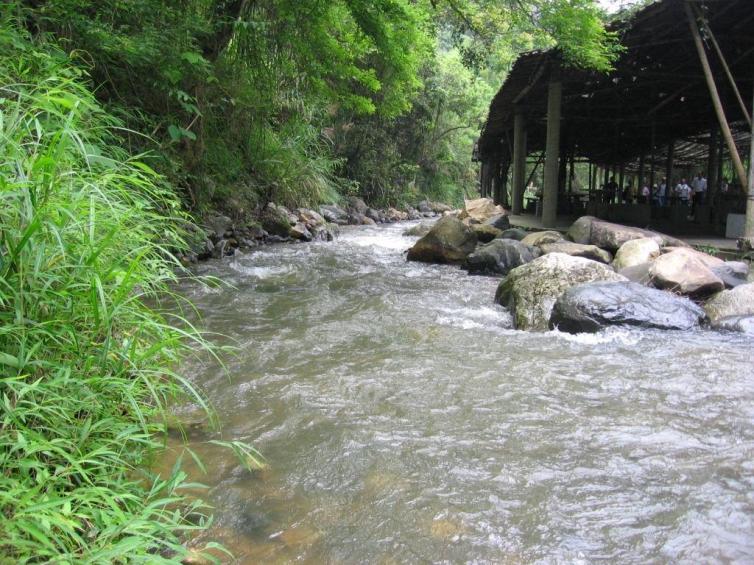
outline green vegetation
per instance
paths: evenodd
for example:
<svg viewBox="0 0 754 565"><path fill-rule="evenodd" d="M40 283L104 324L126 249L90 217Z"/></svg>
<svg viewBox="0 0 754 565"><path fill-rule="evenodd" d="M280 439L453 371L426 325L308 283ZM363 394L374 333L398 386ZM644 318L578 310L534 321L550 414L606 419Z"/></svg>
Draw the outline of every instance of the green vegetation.
<svg viewBox="0 0 754 565"><path fill-rule="evenodd" d="M616 53L615 39L606 32L592 0L311 0L175 0L26 0L25 24L33 33L51 37L90 73L99 100L133 130L147 135L125 135L130 150L150 153L150 166L166 175L193 209L251 210L270 201L288 205L312 205L354 193L377 205L415 202L422 195L454 202L475 189L476 171L469 158L492 95L519 51L559 44L570 64L606 69Z"/></svg>
<svg viewBox="0 0 754 565"><path fill-rule="evenodd" d="M188 324L146 306L167 295L178 265L172 253L183 246L180 228L186 207L200 213L214 208L241 214L270 201L290 205L312 205L357 193L376 205L414 202L423 195L452 202L474 189L476 176L468 157L491 97L518 51L559 41L569 62L607 68L615 48L588 0L519 0L501 4L487 0L174 0L14 0L0 6L0 467L0 561L69 563L156 562L180 559L186 537L205 524L202 507L177 493L186 478L178 468L170 479L150 479L141 469L163 438L166 405L179 394L201 398L176 371L182 356L206 344ZM248 461L257 455L243 445L228 446Z"/></svg>
<svg viewBox="0 0 754 565"><path fill-rule="evenodd" d="M68 563L134 561L158 562L161 551L181 552L180 532L201 526L184 520L188 514L202 511L196 503L182 504L175 492L185 478L178 472L167 480L148 481L137 472L150 450L159 444L160 415L170 397L192 388L172 369L181 352L202 339L192 332L178 330L164 317L144 306L144 298L161 296L174 278L168 247L180 246L180 238L172 226L178 218L178 203L151 168L126 156L113 135L121 123L103 111L83 82L85 76L53 48L32 47L27 38L3 24L0 45L5 55L0 63L0 277L0 561Z"/></svg>

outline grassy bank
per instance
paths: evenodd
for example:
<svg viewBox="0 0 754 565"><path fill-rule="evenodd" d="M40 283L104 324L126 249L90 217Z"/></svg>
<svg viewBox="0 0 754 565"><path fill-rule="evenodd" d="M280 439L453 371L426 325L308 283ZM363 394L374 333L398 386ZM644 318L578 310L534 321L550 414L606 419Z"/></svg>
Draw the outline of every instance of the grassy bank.
<svg viewBox="0 0 754 565"><path fill-rule="evenodd" d="M180 247L178 203L157 174L121 149L118 140L120 122L99 107L81 70L62 52L41 38L32 41L14 20L15 14L4 12L0 26L0 278L0 562L110 563L143 561L153 563L181 555L180 535L201 525L200 509L185 502L175 493L183 478L178 472L167 481L143 479L138 469L161 440L164 404L177 395L192 394L189 384L173 371L180 356L202 340L145 306L145 300L162 294L173 279L173 261L168 250Z"/></svg>

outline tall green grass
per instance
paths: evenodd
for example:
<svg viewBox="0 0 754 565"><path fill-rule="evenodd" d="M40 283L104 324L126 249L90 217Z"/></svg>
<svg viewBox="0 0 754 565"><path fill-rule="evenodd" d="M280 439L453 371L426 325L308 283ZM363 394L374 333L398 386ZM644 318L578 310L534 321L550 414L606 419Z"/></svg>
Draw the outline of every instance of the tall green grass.
<svg viewBox="0 0 754 565"><path fill-rule="evenodd" d="M118 146L118 122L98 105L81 72L63 54L40 40L31 41L9 15L0 11L0 312L0 562L108 563L172 561L184 554L180 537L204 524L199 504L185 502L176 491L186 479L177 469L170 479L147 479L139 469L161 439L163 409L174 396L193 392L189 383L173 371L180 356L202 342L196 334L144 305L164 293L174 278L175 262L169 251L180 245L178 203L158 175L139 161L128 157Z"/></svg>

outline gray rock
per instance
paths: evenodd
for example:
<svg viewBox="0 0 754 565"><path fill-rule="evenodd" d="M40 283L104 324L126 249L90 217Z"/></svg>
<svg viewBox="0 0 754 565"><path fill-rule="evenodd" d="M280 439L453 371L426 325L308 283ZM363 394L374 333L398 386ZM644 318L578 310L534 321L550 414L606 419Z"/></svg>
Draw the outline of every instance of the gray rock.
<svg viewBox="0 0 754 565"><path fill-rule="evenodd" d="M498 287L495 298L495 302L510 309L516 329L544 331L548 329L551 312L558 297L569 288L583 283L601 281L627 281L616 273L607 265L587 259L558 253L550 253L512 270Z"/></svg>
<svg viewBox="0 0 754 565"><path fill-rule="evenodd" d="M550 230L546 231L534 232L526 235L521 241L527 245L536 246L540 246L547 243L555 243L563 240L562 234L556 231Z"/></svg>
<svg viewBox="0 0 754 565"><path fill-rule="evenodd" d="M417 220L422 218L423 216L414 208L410 206L406 206L407 219L410 220Z"/></svg>
<svg viewBox="0 0 754 565"><path fill-rule="evenodd" d="M427 234L417 241L415 245L408 250L408 260L432 263L460 263L475 250L477 238L473 230L454 216L445 216L436 222Z"/></svg>
<svg viewBox="0 0 754 565"><path fill-rule="evenodd" d="M571 333L594 332L609 326L622 325L661 329L687 330L698 326L705 317L704 311L691 300L632 282L599 282L579 285L568 289L557 299L550 318L550 327Z"/></svg>
<svg viewBox="0 0 754 565"><path fill-rule="evenodd" d="M231 231L233 223L231 219L224 215L216 215L209 218L206 222L207 229L214 235L217 240L222 239L227 231Z"/></svg>
<svg viewBox="0 0 754 565"><path fill-rule="evenodd" d="M273 203L269 203L262 212L260 219L263 229L271 234L283 237L287 237L291 226L296 223L291 221L289 211L282 206L278 206Z"/></svg>
<svg viewBox="0 0 754 565"><path fill-rule="evenodd" d="M463 267L471 274L506 275L513 269L533 260L539 256L539 250L515 240L507 239L495 239L489 243L479 246L472 254L467 257Z"/></svg>
<svg viewBox="0 0 754 565"><path fill-rule="evenodd" d="M499 238L510 239L520 241L530 233L519 228L510 228L503 231Z"/></svg>
<svg viewBox="0 0 754 565"><path fill-rule="evenodd" d="M708 316L713 324L720 319L731 316L745 316L754 315L754 283L746 283L730 290L724 290L715 295L705 303L704 308Z"/></svg>
<svg viewBox="0 0 754 565"><path fill-rule="evenodd" d="M720 265L711 267L712 272L722 280L727 288L734 288L748 282L749 267L748 263L741 261L727 261Z"/></svg>
<svg viewBox="0 0 754 565"><path fill-rule="evenodd" d="M434 213L431 205L429 201L425 200L418 203L417 208L418 211L423 214L432 214Z"/></svg>
<svg viewBox="0 0 754 565"><path fill-rule="evenodd" d="M297 209L297 212L299 221L303 222L309 229L316 226L321 226L325 224L325 218L320 214L313 210L307 209Z"/></svg>
<svg viewBox="0 0 754 565"><path fill-rule="evenodd" d="M487 243L498 237L502 234L502 231L498 229L491 225L485 224L471 224L470 227L474 230L477 235L478 241L483 243Z"/></svg>
<svg viewBox="0 0 754 565"><path fill-rule="evenodd" d="M391 207L387 210L386 214L388 222L394 222L403 221L408 219L408 213L401 211Z"/></svg>
<svg viewBox="0 0 754 565"><path fill-rule="evenodd" d="M350 211L357 213L361 215L366 215L368 207L364 201L360 198L352 196L348 198L348 207Z"/></svg>
<svg viewBox="0 0 754 565"><path fill-rule="evenodd" d="M592 222L597 220L597 218L590 216L584 216L577 219L570 227L566 234L566 238L576 243L585 244L591 244L591 232Z"/></svg>
<svg viewBox="0 0 754 565"><path fill-rule="evenodd" d="M423 236L427 234L431 229L435 222L427 221L422 221L422 222L403 231L403 235L410 236Z"/></svg>
<svg viewBox="0 0 754 565"><path fill-rule="evenodd" d="M653 286L651 276L649 272L652 264L651 262L648 262L628 267L622 269L616 272L625 277L630 281L647 286Z"/></svg>
<svg viewBox="0 0 754 565"><path fill-rule="evenodd" d="M293 226L289 229L289 236L293 239L303 241L312 241L313 237L312 233L309 230L304 223L299 222Z"/></svg>
<svg viewBox="0 0 754 565"><path fill-rule="evenodd" d="M679 248L658 257L652 264L649 270L653 283L656 287L686 295L699 296L705 296L724 289L724 282L714 274L696 254L693 250Z"/></svg>
<svg viewBox="0 0 754 565"><path fill-rule="evenodd" d="M384 215L380 211L370 207L367 210L365 215L372 220L377 223L383 223L385 219Z"/></svg>
<svg viewBox="0 0 754 565"><path fill-rule="evenodd" d="M581 244L568 241L562 240L557 242L540 244L539 247L543 254L554 253L562 253L573 256L582 257L604 263L609 264L612 260L612 255L608 252L593 245Z"/></svg>
<svg viewBox="0 0 754 565"><path fill-rule="evenodd" d="M613 265L616 271L619 271L626 268L649 262L656 258L660 253L660 248L656 240L652 238L641 238L627 241L617 251Z"/></svg>
<svg viewBox="0 0 754 565"><path fill-rule="evenodd" d="M743 333L747 335L754 335L754 315L739 315L735 316L729 316L718 319L711 326L712 328L718 330Z"/></svg>
<svg viewBox="0 0 754 565"><path fill-rule="evenodd" d="M342 225L347 224L347 212L337 205L333 204L331 205L324 205L319 208L321 214L327 222Z"/></svg>
<svg viewBox="0 0 754 565"><path fill-rule="evenodd" d="M649 238L655 240L659 245L689 247L686 243L670 236L649 230L621 225L605 221L589 216L583 216L573 223L566 234L566 238L577 243L590 244L615 252L626 242L635 239Z"/></svg>
<svg viewBox="0 0 754 565"><path fill-rule="evenodd" d="M357 212L350 212L347 217L347 223L351 225L363 225L367 219L365 215Z"/></svg>
<svg viewBox="0 0 754 565"><path fill-rule="evenodd" d="M430 202L430 206L433 212L437 214L443 214L447 212L451 212L453 209L452 207L446 204L439 202Z"/></svg>
<svg viewBox="0 0 754 565"><path fill-rule="evenodd" d="M483 225L487 225L491 226L500 230L506 230L510 228L510 222L509 217L507 213L501 213L493 216L486 220Z"/></svg>

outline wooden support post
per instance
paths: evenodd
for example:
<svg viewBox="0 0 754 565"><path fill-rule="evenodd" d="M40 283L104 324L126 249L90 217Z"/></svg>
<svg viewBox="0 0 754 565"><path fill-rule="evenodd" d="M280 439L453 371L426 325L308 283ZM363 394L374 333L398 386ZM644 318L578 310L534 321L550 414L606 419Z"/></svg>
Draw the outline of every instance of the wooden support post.
<svg viewBox="0 0 754 565"><path fill-rule="evenodd" d="M695 6L695 10L707 33L707 35L716 52L738 102L742 112L750 128L752 127L752 122L751 117L746 106L733 76L722 51L707 21L701 18L700 10Z"/></svg>
<svg viewBox="0 0 754 565"><path fill-rule="evenodd" d="M750 141L749 166L745 222L743 238L739 242L739 249L746 251L754 250L754 127L752 127ZM752 114L754 114L754 100L752 103Z"/></svg>
<svg viewBox="0 0 754 565"><path fill-rule="evenodd" d="M746 172L731 132L719 95L698 27L689 3L685 2L684 7L686 12L689 25L705 77L714 108L718 119L723 137L726 141L737 176L742 187L746 187L748 183Z"/></svg>
<svg viewBox="0 0 754 565"><path fill-rule="evenodd" d="M548 92L547 119L546 148L546 154L544 170L544 179L542 213L542 223L544 227L554 227L557 219L558 189L560 140L560 128L562 93L562 84L558 77L553 77L549 83Z"/></svg>
<svg viewBox="0 0 754 565"><path fill-rule="evenodd" d="M573 184L574 176L575 172L574 167L575 156L573 151L570 156L570 163L568 175L568 194L572 193L573 189Z"/></svg>
<svg viewBox="0 0 754 565"><path fill-rule="evenodd" d="M514 116L513 162L512 189L512 214L521 214L523 209L523 197L525 189L526 163L526 130L525 115L521 109L516 109Z"/></svg>

